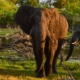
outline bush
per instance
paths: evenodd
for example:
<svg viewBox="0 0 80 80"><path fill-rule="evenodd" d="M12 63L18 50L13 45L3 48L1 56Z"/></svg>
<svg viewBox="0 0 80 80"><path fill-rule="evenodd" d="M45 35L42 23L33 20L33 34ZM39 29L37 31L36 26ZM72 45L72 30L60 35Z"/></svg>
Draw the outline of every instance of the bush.
<svg viewBox="0 0 80 80"><path fill-rule="evenodd" d="M5 1L0 1L0 27L3 26L4 28L7 24L11 24L11 26L14 22L14 16L17 10L16 4L15 6L13 3Z"/></svg>

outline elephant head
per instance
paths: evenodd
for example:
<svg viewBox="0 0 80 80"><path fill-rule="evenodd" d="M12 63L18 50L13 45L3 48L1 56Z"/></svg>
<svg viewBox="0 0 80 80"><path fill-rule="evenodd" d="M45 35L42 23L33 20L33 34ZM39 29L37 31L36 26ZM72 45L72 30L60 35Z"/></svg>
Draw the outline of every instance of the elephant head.
<svg viewBox="0 0 80 80"><path fill-rule="evenodd" d="M15 16L14 20L20 27L25 33L29 34L30 32L32 23L30 23L30 19L31 15L33 12L35 8L30 6L21 6L18 10Z"/></svg>
<svg viewBox="0 0 80 80"><path fill-rule="evenodd" d="M69 53L66 59L67 61L69 59L73 52L75 44L76 44L76 42L80 40L80 26L79 24L76 28L74 33L71 39L70 46Z"/></svg>

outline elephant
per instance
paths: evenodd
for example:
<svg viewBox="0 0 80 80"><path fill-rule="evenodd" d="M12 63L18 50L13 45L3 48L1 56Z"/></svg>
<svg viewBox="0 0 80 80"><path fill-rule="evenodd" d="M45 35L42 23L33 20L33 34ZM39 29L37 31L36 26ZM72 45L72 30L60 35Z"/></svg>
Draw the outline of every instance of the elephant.
<svg viewBox="0 0 80 80"><path fill-rule="evenodd" d="M73 34L70 42L70 46L69 53L66 59L67 61L69 59L73 52L75 44L76 44L76 42L80 41L80 25L77 25L76 30L75 28L74 34Z"/></svg>
<svg viewBox="0 0 80 80"><path fill-rule="evenodd" d="M39 78L43 77L48 76L53 73L57 73L56 66L57 59L61 48L61 46L66 35L68 30L68 23L65 17L58 12L55 8L37 8L30 6L21 6L16 13L14 19L15 23L20 26L20 27L23 31L24 32L32 37L32 42L33 48L36 64L36 68L35 73L36 71L36 77L40 77ZM46 58L45 63L44 61L44 57Z"/></svg>

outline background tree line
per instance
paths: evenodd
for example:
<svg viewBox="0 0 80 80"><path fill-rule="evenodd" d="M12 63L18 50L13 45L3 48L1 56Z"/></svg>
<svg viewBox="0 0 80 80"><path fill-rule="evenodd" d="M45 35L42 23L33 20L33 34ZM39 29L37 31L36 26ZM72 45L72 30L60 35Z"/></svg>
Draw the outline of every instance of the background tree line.
<svg viewBox="0 0 80 80"><path fill-rule="evenodd" d="M79 24L80 24L80 0L42 0L42 3L41 0L0 0L0 27L6 27L8 25L12 25L13 27L14 23L14 16L19 6L26 5L28 5L36 7L54 7L58 9L61 14L65 15L65 16L67 19L69 23L69 26L70 30L73 30L76 25Z"/></svg>

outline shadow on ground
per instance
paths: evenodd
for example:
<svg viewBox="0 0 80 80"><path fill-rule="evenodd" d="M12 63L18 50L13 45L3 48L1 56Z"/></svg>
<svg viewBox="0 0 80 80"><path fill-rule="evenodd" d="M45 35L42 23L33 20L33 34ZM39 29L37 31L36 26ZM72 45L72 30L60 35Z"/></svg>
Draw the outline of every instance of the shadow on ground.
<svg viewBox="0 0 80 80"><path fill-rule="evenodd" d="M5 75L14 76L26 76L35 77L35 72L30 70L31 71L27 70L20 70L8 69L0 69L0 75L4 75L5 77Z"/></svg>

